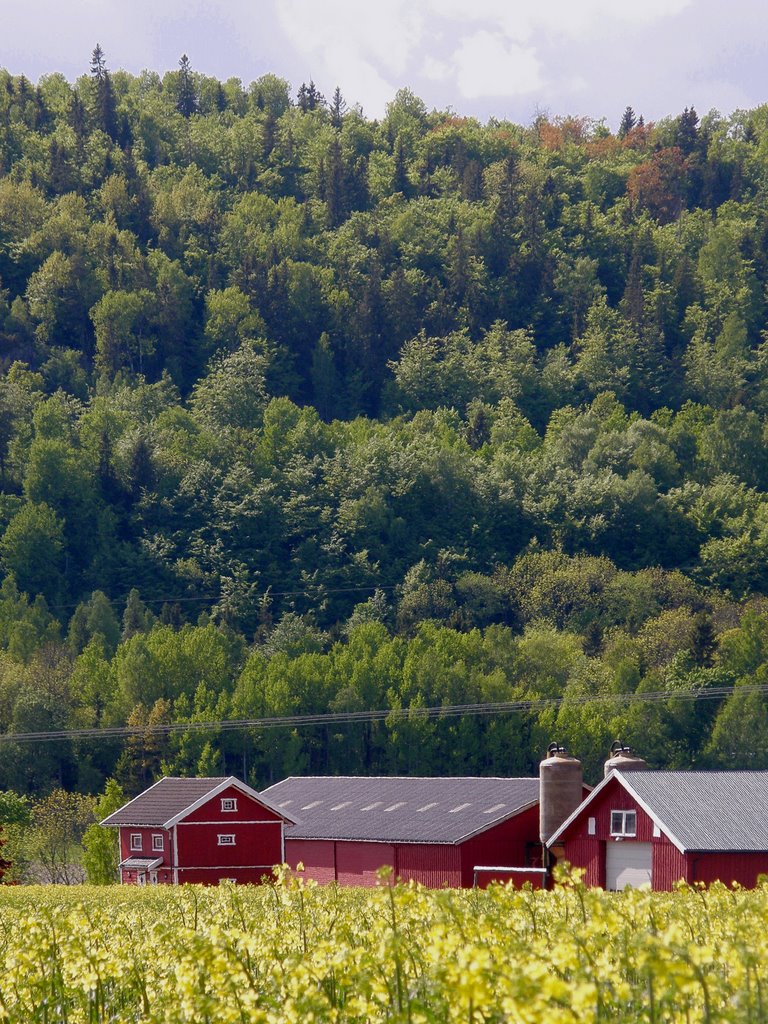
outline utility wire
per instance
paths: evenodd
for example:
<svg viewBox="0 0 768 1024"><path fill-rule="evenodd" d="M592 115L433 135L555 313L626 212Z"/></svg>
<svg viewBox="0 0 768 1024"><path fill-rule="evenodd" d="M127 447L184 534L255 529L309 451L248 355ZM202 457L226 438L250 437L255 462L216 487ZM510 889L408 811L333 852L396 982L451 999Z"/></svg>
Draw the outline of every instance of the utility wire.
<svg viewBox="0 0 768 1024"><path fill-rule="evenodd" d="M70 740L96 740L202 732L212 730L225 732L246 729L270 729L374 722L383 720L434 719L534 711L565 705L572 707L595 703L657 703L669 700L692 702L703 700L720 700L734 693L768 693L768 684L747 685L704 688L697 690L668 690L637 693L587 695L576 697L424 707L269 717L248 719L182 722L150 725L124 726L0 734L0 744L54 742Z"/></svg>
<svg viewBox="0 0 768 1024"><path fill-rule="evenodd" d="M379 590L384 591L393 591L399 588L402 584L387 584L379 583L341 587L325 587L321 582L303 589L285 590L281 591L272 589L269 585L265 590L254 595L256 600L274 597L287 597L298 596L313 597L312 589L321 589L323 595L347 593L365 593ZM215 603L228 596L220 590L216 593L197 595L169 595L152 598L139 597L143 605L169 605L187 603ZM87 598L82 601L51 605L48 610L56 611L79 607L82 603L87 603ZM112 606L123 606L128 598L128 594L123 597L106 598Z"/></svg>

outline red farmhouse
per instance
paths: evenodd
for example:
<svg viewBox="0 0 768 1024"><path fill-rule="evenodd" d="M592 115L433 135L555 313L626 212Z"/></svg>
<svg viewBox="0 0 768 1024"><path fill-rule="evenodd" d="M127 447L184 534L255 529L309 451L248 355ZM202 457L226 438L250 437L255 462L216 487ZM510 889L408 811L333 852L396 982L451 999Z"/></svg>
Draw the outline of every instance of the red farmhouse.
<svg viewBox="0 0 768 1024"><path fill-rule="evenodd" d="M678 880L709 883L718 880L753 888L760 873L768 873L768 772L612 771L593 791L553 835L548 844L554 853L586 871L586 884L613 890L649 883L654 890L670 890Z"/></svg>
<svg viewBox="0 0 768 1024"><path fill-rule="evenodd" d="M478 871L477 880L482 886L492 879L541 882L541 844L539 840L539 780L535 778L507 778L308 777L289 778L265 790L264 797L281 813L296 819L286 830L286 860L292 868L303 862L306 877L322 882L368 886L376 884L378 869L387 865L403 881L414 880L430 887L472 887L476 869L517 867L517 871Z"/></svg>
<svg viewBox="0 0 768 1024"><path fill-rule="evenodd" d="M239 882L257 882L271 873L274 865L285 861L284 825L293 819L277 809L266 799L236 778L181 778L165 777L104 820L102 824L119 828L121 882L131 884L205 883L213 885L226 878Z"/></svg>

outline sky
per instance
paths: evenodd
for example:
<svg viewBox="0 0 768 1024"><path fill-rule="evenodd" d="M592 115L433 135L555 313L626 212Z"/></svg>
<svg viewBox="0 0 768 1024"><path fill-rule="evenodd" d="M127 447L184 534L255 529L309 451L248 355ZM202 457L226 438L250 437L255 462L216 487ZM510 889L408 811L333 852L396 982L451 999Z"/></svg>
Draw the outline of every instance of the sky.
<svg viewBox="0 0 768 1024"><path fill-rule="evenodd" d="M343 0L0 0L0 66L34 80L56 70L72 80L87 71L93 46L100 42L110 69L166 71L175 68L182 53L187 53L194 69L221 79L237 77L246 85L268 71L290 81L293 95L300 84L311 79L328 98L338 84L348 105L360 104L367 117L381 117L399 88L409 87L432 109L451 109L458 114L528 124L539 114L589 116L615 129L627 105L651 122L693 106L701 116L713 108L725 115L768 101L768 14L762 0L585 0Z"/></svg>

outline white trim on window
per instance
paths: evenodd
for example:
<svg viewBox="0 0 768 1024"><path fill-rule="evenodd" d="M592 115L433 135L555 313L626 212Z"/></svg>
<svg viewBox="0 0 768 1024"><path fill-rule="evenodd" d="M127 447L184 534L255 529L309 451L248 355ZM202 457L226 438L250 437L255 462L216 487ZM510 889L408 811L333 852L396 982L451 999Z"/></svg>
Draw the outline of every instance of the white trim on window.
<svg viewBox="0 0 768 1024"><path fill-rule="evenodd" d="M237 798L231 797L221 797L221 812L237 812Z"/></svg>
<svg viewBox="0 0 768 1024"><path fill-rule="evenodd" d="M634 810L612 810L610 821L610 834L613 836L636 836L637 832L637 812Z"/></svg>
<svg viewBox="0 0 768 1024"><path fill-rule="evenodd" d="M591 816L588 819L588 827L587 829L588 835L593 836L596 834L596 821L595 817Z"/></svg>
<svg viewBox="0 0 768 1024"><path fill-rule="evenodd" d="M158 852L164 851L164 836L161 834L152 834L152 850Z"/></svg>
<svg viewBox="0 0 768 1024"><path fill-rule="evenodd" d="M130 833L130 850L133 852L139 852L143 850L143 837L141 833Z"/></svg>
<svg viewBox="0 0 768 1024"><path fill-rule="evenodd" d="M236 838L235 834L218 834L217 839L217 845L222 846L236 846Z"/></svg>

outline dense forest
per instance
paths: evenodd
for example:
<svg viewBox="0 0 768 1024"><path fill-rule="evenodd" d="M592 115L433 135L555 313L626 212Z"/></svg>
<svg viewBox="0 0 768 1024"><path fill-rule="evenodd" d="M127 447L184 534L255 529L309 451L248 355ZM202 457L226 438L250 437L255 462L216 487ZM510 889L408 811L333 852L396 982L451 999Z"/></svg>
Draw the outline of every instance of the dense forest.
<svg viewBox="0 0 768 1024"><path fill-rule="evenodd" d="M271 74L245 86L197 74L186 57L168 74L111 72L99 46L73 85L55 73L35 84L0 70L0 732L0 786L39 797L56 787L94 794L112 776L131 794L164 771L244 774L257 787L291 773L528 774L552 737L568 743L594 777L612 738L633 744L657 767L768 767L768 600L768 106L727 117L686 111L649 125L628 107L617 133L586 118L540 116L528 127L431 111L409 89L398 92L379 121L306 83L297 92ZM141 732L154 724L365 711L392 710L385 720L268 730L208 730L162 736ZM9 741L9 734L128 725L134 737L33 744ZM560 700L508 715L426 718L419 709L490 702Z"/></svg>

